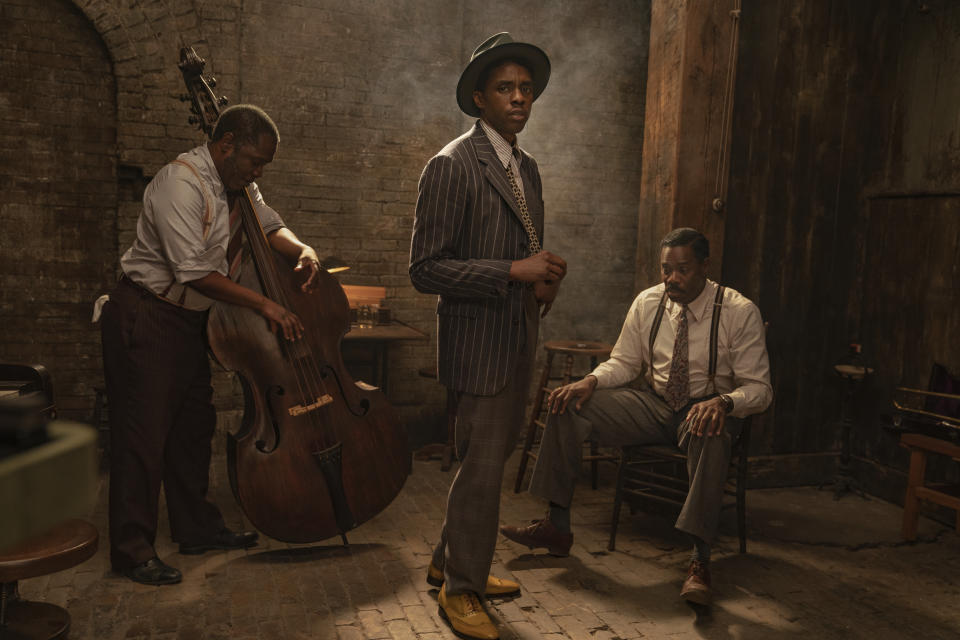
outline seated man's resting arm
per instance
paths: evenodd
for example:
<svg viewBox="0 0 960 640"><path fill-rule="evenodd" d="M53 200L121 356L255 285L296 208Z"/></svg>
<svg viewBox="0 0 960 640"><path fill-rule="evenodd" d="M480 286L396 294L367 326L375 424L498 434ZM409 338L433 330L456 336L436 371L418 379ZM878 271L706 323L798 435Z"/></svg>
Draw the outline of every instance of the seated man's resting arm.
<svg viewBox="0 0 960 640"><path fill-rule="evenodd" d="M632 304L628 312L619 337L608 360L602 363L590 374L597 379L596 388L611 388L624 385L635 379L642 372L645 361L645 338L642 334L641 323L643 306L639 295Z"/></svg>
<svg viewBox="0 0 960 640"><path fill-rule="evenodd" d="M752 302L745 311L743 321L738 321L732 336L730 355L736 389L727 394L733 402L733 410L731 416L741 418L764 411L772 401L773 394L770 379L769 361L766 346L765 329L758 309Z"/></svg>

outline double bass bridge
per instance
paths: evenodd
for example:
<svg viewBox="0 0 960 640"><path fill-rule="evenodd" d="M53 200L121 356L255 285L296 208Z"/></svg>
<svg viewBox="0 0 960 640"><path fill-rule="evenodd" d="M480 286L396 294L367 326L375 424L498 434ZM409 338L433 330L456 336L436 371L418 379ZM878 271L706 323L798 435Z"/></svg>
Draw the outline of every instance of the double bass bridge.
<svg viewBox="0 0 960 640"><path fill-rule="evenodd" d="M330 394L325 394L316 398L316 401L306 405L302 404L295 405L288 408L289 415L296 417L313 411L334 401Z"/></svg>

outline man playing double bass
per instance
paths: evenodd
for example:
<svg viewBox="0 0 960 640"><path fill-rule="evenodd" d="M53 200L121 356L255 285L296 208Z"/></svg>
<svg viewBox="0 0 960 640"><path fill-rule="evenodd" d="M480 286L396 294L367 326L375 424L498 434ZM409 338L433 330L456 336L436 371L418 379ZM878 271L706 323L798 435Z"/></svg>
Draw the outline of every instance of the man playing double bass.
<svg viewBox="0 0 960 640"><path fill-rule="evenodd" d="M299 317L263 295L236 283L242 258L239 205L245 186L271 246L307 275L302 289L312 290L320 266L315 252L287 229L279 215L265 203L255 182L273 159L280 138L275 124L263 110L251 105L236 105L222 112L209 142L185 153L161 169L146 188L135 241L121 258L122 277L103 309L101 324L106 386L110 401L111 459L109 521L112 568L137 582L154 585L179 583L182 573L158 559L154 546L157 531L160 482L164 485L172 537L182 554L198 554L209 550L246 548L256 544L257 532L234 532L226 528L220 511L207 497L211 444L216 420L204 332L208 309L216 300L253 309L287 340L297 340L305 331Z"/></svg>

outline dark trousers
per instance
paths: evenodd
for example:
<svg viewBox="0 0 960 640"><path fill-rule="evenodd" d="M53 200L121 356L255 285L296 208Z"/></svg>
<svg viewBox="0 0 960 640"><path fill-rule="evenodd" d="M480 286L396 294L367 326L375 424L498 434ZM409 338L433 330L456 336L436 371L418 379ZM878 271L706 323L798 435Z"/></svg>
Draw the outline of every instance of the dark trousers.
<svg viewBox="0 0 960 640"><path fill-rule="evenodd" d="M205 542L224 526L219 509L207 500L211 442L216 422L209 367L203 333L207 313L186 310L163 301L123 277L104 307L101 322L105 378L110 407L110 471L109 516L111 563L118 572L154 557L160 486L163 482L173 540L184 542Z"/></svg>

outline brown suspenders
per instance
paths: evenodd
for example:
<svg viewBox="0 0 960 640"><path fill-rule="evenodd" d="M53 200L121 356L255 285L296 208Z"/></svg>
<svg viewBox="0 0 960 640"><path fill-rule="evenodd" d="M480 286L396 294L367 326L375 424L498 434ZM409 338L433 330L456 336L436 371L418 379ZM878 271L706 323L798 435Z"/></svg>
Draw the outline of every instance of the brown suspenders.
<svg viewBox="0 0 960 640"><path fill-rule="evenodd" d="M211 228L212 219L209 202L207 196L207 188L197 169L190 163L179 158L172 161L172 163L179 164L189 169L197 179L203 189L204 209L204 216L202 222L203 228L202 235L205 240ZM179 307L183 307L187 292L187 287L183 285L178 301L168 297L169 293L176 283L175 277L162 292L156 295L165 301Z"/></svg>
<svg viewBox="0 0 960 640"><path fill-rule="evenodd" d="M708 376L712 393L717 394L715 379L717 365L719 324L725 290L725 286L718 286L713 306L710 333ZM650 359L651 382L652 378L654 344L660 328L665 310L666 300L666 293L665 291L659 302L649 336L648 351Z"/></svg>

